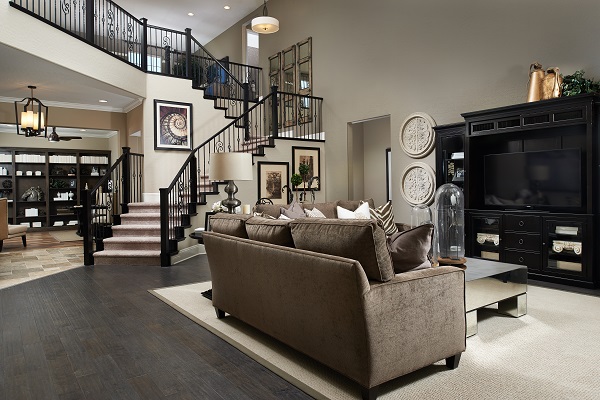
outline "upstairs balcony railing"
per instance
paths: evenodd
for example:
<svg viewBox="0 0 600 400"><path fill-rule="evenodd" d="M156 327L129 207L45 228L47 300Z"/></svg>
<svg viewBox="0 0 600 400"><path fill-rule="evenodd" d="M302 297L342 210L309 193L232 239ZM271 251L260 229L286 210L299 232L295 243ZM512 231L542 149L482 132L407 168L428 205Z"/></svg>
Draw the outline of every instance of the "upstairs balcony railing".
<svg viewBox="0 0 600 400"><path fill-rule="evenodd" d="M22 11L90 44L128 64L145 72L191 79L193 87L205 90L205 96L220 99L217 106L226 110L226 115L235 118L247 110L247 102L253 102L259 99L261 68L234 63L224 59L218 60L193 37L190 29L180 31L149 25L145 18L138 19L110 0L81 0L77 1L55 0L15 0L10 2L11 6Z"/></svg>

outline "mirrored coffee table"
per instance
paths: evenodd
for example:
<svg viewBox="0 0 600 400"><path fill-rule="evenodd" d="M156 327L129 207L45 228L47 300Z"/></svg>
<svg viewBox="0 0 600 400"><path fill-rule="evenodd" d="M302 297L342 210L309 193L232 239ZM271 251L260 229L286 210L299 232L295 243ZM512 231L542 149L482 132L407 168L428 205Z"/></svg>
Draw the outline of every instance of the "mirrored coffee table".
<svg viewBox="0 0 600 400"><path fill-rule="evenodd" d="M477 310L486 306L498 303L498 312L515 317L519 317L527 313L527 267L522 265L510 264L491 260L467 258L465 274L466 285L465 286L467 337L477 334L478 329L477 322Z"/></svg>

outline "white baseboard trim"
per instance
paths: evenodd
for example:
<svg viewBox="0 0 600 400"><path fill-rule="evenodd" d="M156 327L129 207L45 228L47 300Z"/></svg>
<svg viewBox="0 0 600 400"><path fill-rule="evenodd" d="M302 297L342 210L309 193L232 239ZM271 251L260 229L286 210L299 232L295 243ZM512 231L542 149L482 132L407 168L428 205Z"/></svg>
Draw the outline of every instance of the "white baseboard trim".
<svg viewBox="0 0 600 400"><path fill-rule="evenodd" d="M204 245L200 244L198 244L182 249L175 255L171 257L171 264L174 265L191 258L196 256L200 254L206 254Z"/></svg>

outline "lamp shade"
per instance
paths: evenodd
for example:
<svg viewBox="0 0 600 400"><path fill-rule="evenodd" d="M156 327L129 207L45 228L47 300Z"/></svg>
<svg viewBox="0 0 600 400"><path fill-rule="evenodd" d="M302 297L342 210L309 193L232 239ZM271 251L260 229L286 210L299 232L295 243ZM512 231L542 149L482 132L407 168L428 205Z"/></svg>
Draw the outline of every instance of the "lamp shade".
<svg viewBox="0 0 600 400"><path fill-rule="evenodd" d="M252 19L251 26L253 31L258 33L267 34L274 33L279 30L279 21L275 18L267 16L262 16Z"/></svg>
<svg viewBox="0 0 600 400"><path fill-rule="evenodd" d="M225 152L223 153L213 153L210 157L210 161L209 176L211 180L234 180L238 181L249 180L253 180L252 158L252 154L248 153Z"/></svg>

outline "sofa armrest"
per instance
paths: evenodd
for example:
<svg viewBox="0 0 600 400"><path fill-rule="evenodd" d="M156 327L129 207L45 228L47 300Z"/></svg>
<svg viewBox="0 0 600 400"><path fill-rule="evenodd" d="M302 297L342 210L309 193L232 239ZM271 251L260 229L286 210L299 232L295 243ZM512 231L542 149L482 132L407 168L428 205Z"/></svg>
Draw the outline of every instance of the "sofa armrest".
<svg viewBox="0 0 600 400"><path fill-rule="evenodd" d="M365 296L365 321L368 332L369 343L373 372L371 385L376 385L465 351L466 346L465 291L464 271L455 267L437 267L398 274L390 281L382 283L372 283L370 290Z"/></svg>

